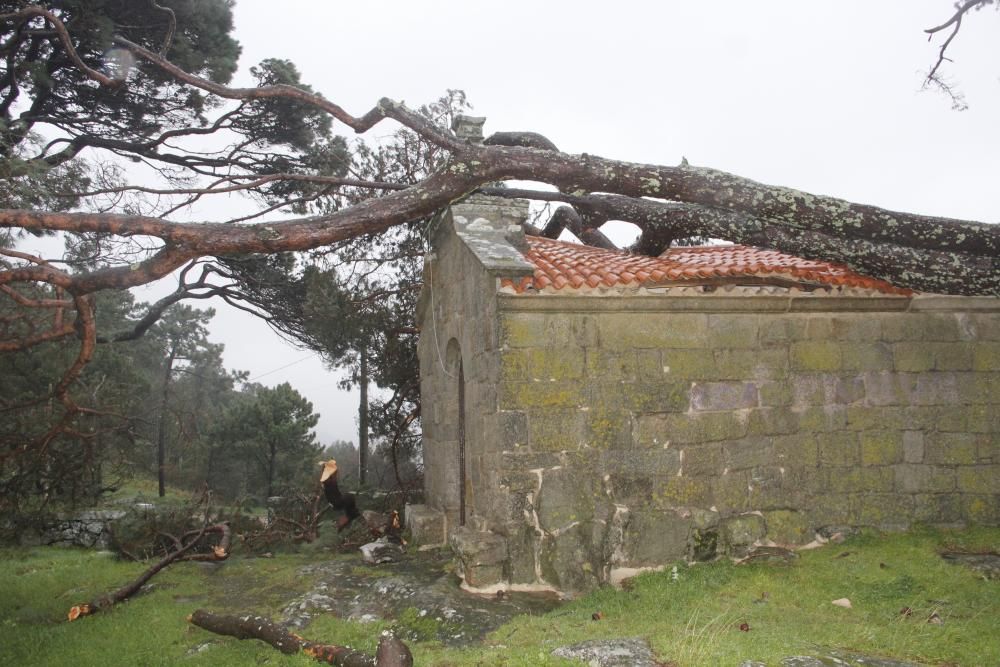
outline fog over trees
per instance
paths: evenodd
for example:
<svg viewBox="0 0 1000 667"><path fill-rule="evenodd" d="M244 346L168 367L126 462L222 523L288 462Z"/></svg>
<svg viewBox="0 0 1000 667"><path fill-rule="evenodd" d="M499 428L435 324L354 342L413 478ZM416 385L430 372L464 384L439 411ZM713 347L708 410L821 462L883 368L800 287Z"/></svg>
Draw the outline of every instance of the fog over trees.
<svg viewBox="0 0 1000 667"><path fill-rule="evenodd" d="M1 398L0 484L16 498L64 487L68 468L53 463L70 459L89 471L86 494L100 491L111 450L125 463L152 451L135 445L143 429L162 444L158 468L186 478L250 475L271 494L279 481L305 475L290 459L314 460L320 449L307 435L313 409L292 389L236 388L245 378L223 370L218 354L199 332L199 317L181 302L216 298L262 317L280 333L347 371L346 384L374 383L387 391L369 408L372 433L410 461L419 444L419 403L412 312L419 286L424 227L439 210L473 192L557 204L552 220L538 220L539 230L554 236L567 229L586 243L608 245L600 226L609 221L630 221L642 231L631 252L655 254L690 236L720 239L835 262L911 290L960 295L1000 295L1000 227L981 222L895 211L754 181L704 165L635 163L583 153L567 153L529 127L494 133L481 144L451 132L452 120L469 106L459 90L417 107L386 97L361 110L338 105L336 90L313 91L294 62L270 57L253 66L254 87L230 86L241 49L233 32L233 4L225 0L104 3L99 11L78 0L44 4L0 3L0 165L0 347L5 385ZM945 77L948 49L977 10L996 8L994 0L966 0L928 29L942 46L925 79L962 107L961 87ZM237 192L258 205L253 214L183 223L177 215L192 203ZM58 233L65 235L66 254L53 260L18 249L25 237ZM153 304L137 304L126 290L167 278L177 280L176 290ZM219 448L244 447L248 468L237 473L219 460ZM268 413L278 405L294 416L290 427ZM191 451L169 451L172 428ZM273 219L279 210L296 217Z"/></svg>

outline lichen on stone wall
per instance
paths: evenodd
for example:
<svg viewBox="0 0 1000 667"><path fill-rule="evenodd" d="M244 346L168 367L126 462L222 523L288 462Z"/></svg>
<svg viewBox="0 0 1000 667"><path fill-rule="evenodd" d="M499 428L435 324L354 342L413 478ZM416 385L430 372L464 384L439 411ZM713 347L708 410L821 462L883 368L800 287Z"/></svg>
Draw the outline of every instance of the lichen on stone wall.
<svg viewBox="0 0 1000 667"><path fill-rule="evenodd" d="M758 542L803 545L843 528L866 526L892 530L919 524L1000 524L1000 307L977 301L867 300L863 297L763 295L722 300L706 295L591 295L575 299L542 295L505 296L483 309L483 292L448 286L442 307L451 328L466 330L463 346L477 349L490 371L477 369L472 405L482 416L467 420L467 457L494 456L497 468L476 483L497 485L469 495L486 528L507 540L504 576L517 583L581 591L638 570L674 562L743 555ZM430 429L429 446L443 450L451 445L444 421ZM484 267L466 245L466 251L454 275ZM441 378L435 363L427 363L426 387L454 387ZM425 396L425 408L437 414L431 403L454 401L453 395ZM456 476L428 470L441 490ZM438 457L434 466L455 466L454 461ZM496 313L496 320L484 324L481 312Z"/></svg>

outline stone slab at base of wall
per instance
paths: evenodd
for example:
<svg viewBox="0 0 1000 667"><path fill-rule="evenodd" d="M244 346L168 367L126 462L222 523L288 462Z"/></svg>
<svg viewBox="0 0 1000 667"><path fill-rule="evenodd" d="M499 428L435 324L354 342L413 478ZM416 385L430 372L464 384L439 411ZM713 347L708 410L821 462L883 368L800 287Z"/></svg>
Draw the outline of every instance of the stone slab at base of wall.
<svg viewBox="0 0 1000 667"><path fill-rule="evenodd" d="M405 528L410 534L412 541L421 548L433 548L445 546L446 542L446 521L444 513L422 504L406 504L405 509Z"/></svg>
<svg viewBox="0 0 1000 667"><path fill-rule="evenodd" d="M449 542L460 564L460 574L466 587L477 589L484 589L506 583L505 569L509 560L508 556L507 541L504 537L490 532L482 532L463 526L449 532Z"/></svg>

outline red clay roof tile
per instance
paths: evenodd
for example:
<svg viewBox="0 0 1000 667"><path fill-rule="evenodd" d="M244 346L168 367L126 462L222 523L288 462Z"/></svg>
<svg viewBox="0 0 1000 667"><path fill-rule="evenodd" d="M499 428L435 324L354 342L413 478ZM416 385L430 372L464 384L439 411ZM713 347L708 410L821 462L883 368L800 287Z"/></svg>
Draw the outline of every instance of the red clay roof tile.
<svg viewBox="0 0 1000 667"><path fill-rule="evenodd" d="M911 294L908 290L897 288L887 282L863 276L842 265L800 258L777 251L738 245L682 247L668 249L659 257L640 256L543 238L529 236L526 259L535 266L534 277L513 281L505 278L500 284L521 293L530 288L541 289L550 286L555 289L607 286L652 286L669 282L689 282L695 285L720 278L737 282L739 278L752 278L760 280L797 280L811 283L869 289L892 294Z"/></svg>

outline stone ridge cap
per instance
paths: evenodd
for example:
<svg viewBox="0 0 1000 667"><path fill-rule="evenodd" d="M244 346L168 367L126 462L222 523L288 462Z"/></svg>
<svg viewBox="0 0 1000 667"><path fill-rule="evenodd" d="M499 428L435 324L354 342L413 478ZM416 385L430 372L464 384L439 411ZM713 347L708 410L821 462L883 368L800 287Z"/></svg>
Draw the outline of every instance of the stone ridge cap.
<svg viewBox="0 0 1000 667"><path fill-rule="evenodd" d="M523 229L520 225L527 216L527 200L522 204L517 200L489 201L496 198L479 197L451 206L451 215L454 232L478 260L487 272L508 277L522 278L531 276L536 268L527 259L520 248L527 250Z"/></svg>
<svg viewBox="0 0 1000 667"><path fill-rule="evenodd" d="M463 216L453 215L456 234L475 256L488 272L514 277L524 277L533 275L535 268L511 242L508 231L490 227L486 218L477 218L471 221Z"/></svg>
<svg viewBox="0 0 1000 667"><path fill-rule="evenodd" d="M1000 311L1000 296L971 296L918 293L912 297L909 310L916 311L969 311L992 312Z"/></svg>
<svg viewBox="0 0 1000 667"><path fill-rule="evenodd" d="M736 290L732 293L722 294L695 293L693 288L686 288L686 293L663 293L608 292L603 296L584 296L577 289L528 294L505 288L497 292L499 311L580 312L691 312L732 313L745 312L760 314L802 312L920 312L937 309L911 308L913 298L906 296L877 293L852 293L823 296L797 292L762 294ZM952 308L938 310L968 311L956 305ZM995 310L1000 311L1000 304Z"/></svg>
<svg viewBox="0 0 1000 667"><path fill-rule="evenodd" d="M787 290L768 293L739 287L707 293L700 292L697 286L670 289L665 292L648 292L641 290L610 290L585 292L581 290L548 290L531 294L519 293L509 288L498 289L498 304L501 311L590 312L753 312L758 314L796 312L923 312L1000 313L1000 297L973 297L934 295L904 296L857 290L845 290L832 294Z"/></svg>

